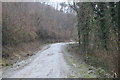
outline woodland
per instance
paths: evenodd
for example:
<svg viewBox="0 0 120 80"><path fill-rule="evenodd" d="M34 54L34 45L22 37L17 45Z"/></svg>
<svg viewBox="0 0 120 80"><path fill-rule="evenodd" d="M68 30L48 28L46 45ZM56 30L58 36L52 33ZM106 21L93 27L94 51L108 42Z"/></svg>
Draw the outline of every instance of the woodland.
<svg viewBox="0 0 120 80"><path fill-rule="evenodd" d="M38 41L42 43L46 43L65 42L74 41L79 42L78 48L80 53L83 53L83 57L85 57L85 61L89 64L93 65L94 66L101 66L111 73L112 72L117 73L119 77L119 60L119 49L120 45L119 28L120 28L118 23L120 23L119 18L120 11L120 6L119 2L89 2L87 3L85 2L61 3L58 5L50 3L17 3L13 2L15 3L3 3L2 6L2 44L3 48L2 57L6 60L9 56L13 56L15 51L16 51L15 47L21 44L24 44L33 42Z"/></svg>

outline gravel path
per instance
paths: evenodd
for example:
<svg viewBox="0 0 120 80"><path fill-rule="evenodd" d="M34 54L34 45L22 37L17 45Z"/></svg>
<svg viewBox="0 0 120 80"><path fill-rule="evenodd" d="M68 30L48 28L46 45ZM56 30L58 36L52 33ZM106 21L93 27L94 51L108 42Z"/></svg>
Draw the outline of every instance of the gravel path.
<svg viewBox="0 0 120 80"><path fill-rule="evenodd" d="M64 47L65 43L53 43L55 44L51 44L50 47L48 47L42 51L40 51L35 55L27 60L28 61L23 61L19 63L15 64L14 68L9 69L5 68L7 69L3 69L3 77L8 78L67 78L67 74L69 73L67 64L66 63L64 59L63 54L61 51L63 45ZM18 67L20 68L17 68Z"/></svg>
<svg viewBox="0 0 120 80"><path fill-rule="evenodd" d="M71 42L67 43L55 43L48 45L44 46L42 50L38 51L35 55L31 57L26 60L24 60L15 64L12 66L7 67L3 68L3 78L94 78L98 77L94 74L94 72L89 74L90 70L89 72L89 66L87 65L82 61L80 59L78 56L72 55L66 50L65 46L69 46L66 44L72 44L75 42Z"/></svg>

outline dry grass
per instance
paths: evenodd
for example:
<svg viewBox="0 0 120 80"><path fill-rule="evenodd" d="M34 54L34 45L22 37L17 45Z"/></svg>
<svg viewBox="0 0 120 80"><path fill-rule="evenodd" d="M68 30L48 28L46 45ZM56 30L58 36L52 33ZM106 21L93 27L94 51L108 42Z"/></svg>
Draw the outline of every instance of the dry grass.
<svg viewBox="0 0 120 80"><path fill-rule="evenodd" d="M10 45L8 47L8 45L3 47L2 52L2 57L3 55L2 61L3 59L2 65L4 66L8 66L13 64L17 62L18 61L24 60L25 59L29 57L30 56L34 55L35 51L40 50L41 49L41 45L42 46L46 43L44 42L45 43L38 41L33 41L35 42L22 43L18 45L14 46Z"/></svg>
<svg viewBox="0 0 120 80"><path fill-rule="evenodd" d="M107 71L112 74L113 71L117 73L118 69L118 54L117 50L113 49L110 48L108 51L106 51L102 49L93 49L91 54L87 55L93 58L97 58L98 61L100 66L102 67ZM111 50L110 51L110 49L111 49Z"/></svg>
<svg viewBox="0 0 120 80"><path fill-rule="evenodd" d="M71 47L68 49L72 52L77 53L80 57L81 55L81 59L82 57L84 61L85 60L86 63L93 66L97 68L101 67L102 68L107 72L110 72L108 73L113 74L113 72L111 71L117 72L118 70L118 53L114 53L116 52L114 50L113 53L104 51L105 50L90 50L88 55L86 58L86 56L82 51L81 46L80 48L78 44L73 44L69 46Z"/></svg>

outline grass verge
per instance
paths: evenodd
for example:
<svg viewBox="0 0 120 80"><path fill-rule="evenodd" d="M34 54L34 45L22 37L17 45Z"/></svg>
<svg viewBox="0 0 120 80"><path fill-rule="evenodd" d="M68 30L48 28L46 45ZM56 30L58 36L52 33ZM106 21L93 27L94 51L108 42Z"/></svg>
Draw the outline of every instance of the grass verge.
<svg viewBox="0 0 120 80"><path fill-rule="evenodd" d="M20 44L15 46L8 45L10 46L4 46L2 50L2 62L1 66L5 67L10 66L11 66L15 63L19 62L28 58L35 54L37 51L42 49L42 46L46 45L48 43L37 41L33 41L35 42L23 43Z"/></svg>
<svg viewBox="0 0 120 80"><path fill-rule="evenodd" d="M109 66L113 63L109 64L107 64L111 62L108 62L109 58L106 59L104 56L104 59L99 56L99 57L93 54L91 56L90 54L86 56L86 55L83 54L81 49L80 48L78 44L69 44L67 48L68 53L72 53L72 55L78 57L77 63L80 63L80 65L82 60L84 62L89 66L88 69L90 69L90 71L93 70L93 71L89 73L95 73L93 74L97 75L98 78L112 78L112 73L110 73L109 69L111 68L108 68L112 66ZM85 74L83 77L91 78L91 76L88 74L89 75ZM81 74L85 73L85 70L81 71L80 70L80 74ZM81 68L82 65L78 66L77 67ZM86 69L88 68L85 68L85 66L82 67ZM93 76L92 76L93 79L95 77ZM75 59L77 59L76 57Z"/></svg>

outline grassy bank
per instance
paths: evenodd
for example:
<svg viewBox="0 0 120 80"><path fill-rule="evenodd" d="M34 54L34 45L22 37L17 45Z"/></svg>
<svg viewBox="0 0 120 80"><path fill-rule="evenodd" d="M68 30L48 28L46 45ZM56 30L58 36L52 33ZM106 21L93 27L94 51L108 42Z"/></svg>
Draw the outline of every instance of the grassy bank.
<svg viewBox="0 0 120 80"><path fill-rule="evenodd" d="M113 65L117 62L112 61L115 59L110 59L112 58L110 57L115 58L115 55L105 54L101 56L100 55L100 54L95 53L97 54L91 54L93 55L89 54L87 56L83 53L82 53L81 49L82 50L79 46L78 44L70 44L69 47L67 47L68 52L73 54L73 57L75 55L84 61L86 64L90 66L90 70L92 66L92 70L94 70L96 75L100 75L97 77L105 77L103 78L108 77L112 77L113 74L112 69L116 68L116 65ZM80 63L81 61L80 60L76 61Z"/></svg>
<svg viewBox="0 0 120 80"><path fill-rule="evenodd" d="M35 52L42 49L42 46L46 45L48 43L37 41L33 41L35 42L22 43L18 45L12 45L14 46L10 45L4 46L2 50L2 55L3 53L2 58L2 64L1 65L5 67L6 66L10 66L19 61L26 59L31 56L35 54Z"/></svg>

